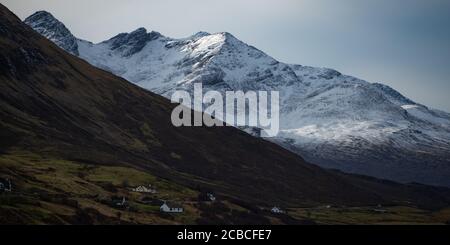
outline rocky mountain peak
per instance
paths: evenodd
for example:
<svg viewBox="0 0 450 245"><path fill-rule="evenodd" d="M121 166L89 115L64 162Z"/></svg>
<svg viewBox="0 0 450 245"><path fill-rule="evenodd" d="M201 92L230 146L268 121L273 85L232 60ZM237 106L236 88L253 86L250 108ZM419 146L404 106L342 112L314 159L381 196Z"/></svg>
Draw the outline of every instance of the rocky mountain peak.
<svg viewBox="0 0 450 245"><path fill-rule="evenodd" d="M78 48L77 40L63 23L56 19L53 15L48 12L44 11L39 11L25 19L24 23L32 27L36 31L48 39L54 42L55 44L69 52L75 55L79 55Z"/></svg>
<svg viewBox="0 0 450 245"><path fill-rule="evenodd" d="M148 42L162 37L160 33L154 31L148 32L145 28L141 27L132 32L128 33L121 33L105 42L109 43L112 50L116 50L122 53L122 56L128 57L142 50Z"/></svg>
<svg viewBox="0 0 450 245"><path fill-rule="evenodd" d="M202 31L200 31L196 33L190 37L191 39L200 38L211 35L210 33Z"/></svg>
<svg viewBox="0 0 450 245"><path fill-rule="evenodd" d="M27 18L26 21L29 20L35 21L38 20L48 20L52 19L55 20L54 16L50 13L46 11L41 10L36 12Z"/></svg>

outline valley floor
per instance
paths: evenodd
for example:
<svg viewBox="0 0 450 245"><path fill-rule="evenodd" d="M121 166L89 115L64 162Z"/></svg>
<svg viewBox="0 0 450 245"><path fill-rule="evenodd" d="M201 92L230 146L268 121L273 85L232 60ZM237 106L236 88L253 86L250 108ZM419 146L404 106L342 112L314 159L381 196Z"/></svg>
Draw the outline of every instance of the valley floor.
<svg viewBox="0 0 450 245"><path fill-rule="evenodd" d="M89 164L64 160L54 157L45 157L25 151L13 151L0 155L0 177L12 179L12 191L0 193L0 224L7 224L445 224L450 222L450 208L434 211L428 211L413 207L400 206L384 207L347 207L328 205L317 207L286 208L287 214L275 214L270 212L270 207L261 207L227 197L219 197L214 202L202 200L200 191L179 185L134 168ZM177 214L161 213L160 206L163 201L175 202L183 206L185 212ZM156 188L157 192L152 194L132 192L130 187L149 184ZM114 198L119 199L125 198L128 203L124 206L118 206L111 202Z"/></svg>

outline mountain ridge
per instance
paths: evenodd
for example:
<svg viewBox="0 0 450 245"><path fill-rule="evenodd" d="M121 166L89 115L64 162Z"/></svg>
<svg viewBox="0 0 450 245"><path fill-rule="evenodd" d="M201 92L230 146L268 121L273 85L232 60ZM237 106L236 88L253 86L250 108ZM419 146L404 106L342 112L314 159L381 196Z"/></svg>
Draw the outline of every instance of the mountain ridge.
<svg viewBox="0 0 450 245"><path fill-rule="evenodd" d="M297 216L274 215L266 210L276 205L290 207L293 214L303 211L302 207L319 207L332 204L335 214L349 206L368 205L360 211L366 215L372 206L383 205L395 208L394 221L401 220L396 215L418 210L432 216L436 214L439 219L423 217L410 219L422 222L445 222L446 216L441 214L440 209L450 206L450 189L413 184L405 185L383 180L325 170L306 162L299 156L275 144L249 135L232 127L191 127L175 128L170 123L170 115L174 105L168 100L101 69L63 50L25 25L7 9L0 5L0 99L0 178L12 180L13 192L0 195L0 219L2 223L37 224L192 224L200 223L262 224L312 221L301 214ZM130 186L154 183L158 189L158 199L183 201L186 213L177 215L163 215L152 201L138 199L139 193L130 193ZM215 204L207 205L198 200L197 195L205 191L212 191L219 197ZM119 196L126 197L131 207L125 210L110 202Z"/></svg>
<svg viewBox="0 0 450 245"><path fill-rule="evenodd" d="M273 141L303 156L309 161L323 167L340 169L352 173L365 174L405 182L417 182L429 184L450 186L450 114L430 109L407 98L388 86L377 83L370 83L354 77L345 75L333 69L287 64L278 61L252 46L246 44L229 33L223 32L213 34L205 33L195 34L188 38L176 39L154 34L150 41L144 38L119 50L106 41L94 44L78 39L79 56L94 65L124 78L144 88L169 98L175 90L180 89L192 92L192 83L201 82L205 90L217 90L221 92L228 90L279 90L281 97L281 109L280 114L281 132ZM144 37L151 34L142 29L137 29Z"/></svg>
<svg viewBox="0 0 450 245"><path fill-rule="evenodd" d="M47 154L57 154L68 159L105 164L111 161L159 172L161 176L169 176L178 172L184 173L187 177L177 176L188 183L192 177L212 181L235 183L234 188L268 188L276 186L262 176L269 173L263 169L269 166L275 167L270 174L278 172L284 183L277 193L281 194L285 187L294 191L299 184L289 183L289 179L296 182L301 182L306 192L315 183L299 176L292 178L285 175L287 169L298 169L295 174L311 174L316 180L322 175L327 178L336 179L347 185L345 179L313 165L305 163L300 157L269 142L248 135L232 127L209 128L205 127L195 128L186 127L176 128L170 124L170 112L174 106L166 99L143 89L109 73L93 67L83 60L72 56L50 43L44 38L32 32L15 21L1 20L0 27L15 35L16 41L11 43L9 38L2 37L0 44L4 50L0 60L2 64L10 62L11 66L0 74L2 81L1 99L2 105L2 130L16 131L15 138L6 149L16 148L35 149L39 151L46 149ZM248 176L241 179L234 171L235 167L242 168L239 172ZM263 175L259 176L256 170L247 171L244 166L260 169ZM285 170L281 166L291 161L293 165ZM324 181L321 185L334 186L331 181ZM261 196L262 189L253 193L254 197ZM241 149L240 152L225 152L233 149ZM26 59L24 53L37 58ZM15 68L28 69L17 73ZM220 188L227 188L228 184L222 183ZM335 195L322 195L327 198ZM30 128L36 136L29 132ZM277 157L269 157L273 153ZM261 184L256 186L251 182ZM242 191L242 194L252 192Z"/></svg>

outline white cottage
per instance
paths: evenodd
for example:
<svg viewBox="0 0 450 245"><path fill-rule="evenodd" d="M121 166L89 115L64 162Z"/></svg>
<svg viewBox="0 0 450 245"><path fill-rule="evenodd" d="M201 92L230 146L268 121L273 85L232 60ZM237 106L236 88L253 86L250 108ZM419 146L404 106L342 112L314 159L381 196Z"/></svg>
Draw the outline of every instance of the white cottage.
<svg viewBox="0 0 450 245"><path fill-rule="evenodd" d="M160 210L161 212L170 213L182 213L184 210L182 206L180 205L175 204L171 203L165 202L161 205Z"/></svg>
<svg viewBox="0 0 450 245"><path fill-rule="evenodd" d="M271 212L277 214L281 214L285 213L285 211L278 207L274 206L271 210Z"/></svg>
<svg viewBox="0 0 450 245"><path fill-rule="evenodd" d="M157 192L156 190L151 187L151 185L147 186L149 187L144 186L140 186L133 188L132 189L133 192L147 193L156 194Z"/></svg>

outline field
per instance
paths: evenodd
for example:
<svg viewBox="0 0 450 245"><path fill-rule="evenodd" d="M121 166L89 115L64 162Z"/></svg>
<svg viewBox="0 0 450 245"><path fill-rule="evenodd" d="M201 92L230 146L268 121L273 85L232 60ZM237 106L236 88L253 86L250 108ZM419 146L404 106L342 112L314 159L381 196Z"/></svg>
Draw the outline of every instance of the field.
<svg viewBox="0 0 450 245"><path fill-rule="evenodd" d="M194 190L157 177L141 170L132 168L90 164L64 160L53 157L44 157L24 151L15 151L0 155L0 177L13 179L13 192L0 194L0 223L5 224L240 224L244 223L251 224L444 224L450 220L450 208L433 212L405 206L381 207L341 207L323 206L319 207L287 208L287 214L273 214L269 211L270 207L262 207L226 197L221 197L214 203L199 200L200 190ZM182 205L185 211L180 214L168 214L160 212L159 207L162 201L174 202ZM154 194L131 192L131 186L150 185L158 191ZM111 202L112 198L123 198L127 199L127 207L114 206Z"/></svg>
<svg viewBox="0 0 450 245"><path fill-rule="evenodd" d="M0 195L0 209L3 213L0 217L2 223L16 222L30 224L61 223L132 223L143 224L153 223L164 224L193 223L199 217L199 211L190 204L189 200L196 199L198 194L194 191L158 178L142 171L124 167L98 166L56 159L43 158L33 154L22 152L0 156L0 172L2 176L13 179L13 192ZM146 194L129 191L131 186L144 185L152 184L159 191L155 194L151 194L150 198L171 201L183 204L186 212L176 215L160 215L159 206L142 204L140 201ZM125 209L114 207L109 203L112 197L125 197L129 206ZM76 220L80 217L86 219Z"/></svg>

